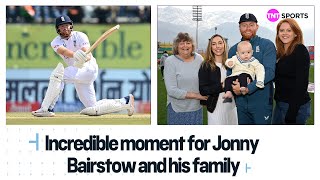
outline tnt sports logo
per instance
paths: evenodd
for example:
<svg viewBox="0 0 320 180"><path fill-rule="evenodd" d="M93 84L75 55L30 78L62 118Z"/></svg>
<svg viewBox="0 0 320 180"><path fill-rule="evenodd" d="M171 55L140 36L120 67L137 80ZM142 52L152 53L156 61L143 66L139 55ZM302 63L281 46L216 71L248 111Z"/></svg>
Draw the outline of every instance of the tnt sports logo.
<svg viewBox="0 0 320 180"><path fill-rule="evenodd" d="M278 10L274 9L270 9L267 13L267 19L272 22L275 22L280 18L280 14Z"/></svg>
<svg viewBox="0 0 320 180"><path fill-rule="evenodd" d="M270 9L267 13L267 19L271 22L276 22L280 17L284 19L287 18L294 18L298 19L305 18L307 19L308 17L308 13L281 13L281 16L278 10L276 9Z"/></svg>

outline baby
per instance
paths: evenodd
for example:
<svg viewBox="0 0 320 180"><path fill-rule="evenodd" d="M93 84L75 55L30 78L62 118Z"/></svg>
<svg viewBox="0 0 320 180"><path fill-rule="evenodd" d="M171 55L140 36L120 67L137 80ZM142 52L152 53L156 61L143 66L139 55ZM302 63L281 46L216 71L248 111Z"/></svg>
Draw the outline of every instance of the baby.
<svg viewBox="0 0 320 180"><path fill-rule="evenodd" d="M252 81L256 79L256 86L260 88L264 88L264 83L265 73L264 66L256 59L252 56L253 54L252 45L247 41L243 41L239 43L238 43L236 55L226 61L225 65L230 68L232 69L232 74L225 79L225 93L224 98L231 98L233 97L232 92L232 84L237 78L240 84L240 91L243 95L244 94L248 83L248 78Z"/></svg>

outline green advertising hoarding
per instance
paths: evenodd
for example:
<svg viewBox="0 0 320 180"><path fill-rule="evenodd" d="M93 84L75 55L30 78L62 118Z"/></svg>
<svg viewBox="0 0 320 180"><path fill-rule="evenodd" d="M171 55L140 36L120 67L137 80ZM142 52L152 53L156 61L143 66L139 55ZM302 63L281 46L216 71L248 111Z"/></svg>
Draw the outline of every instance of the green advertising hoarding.
<svg viewBox="0 0 320 180"><path fill-rule="evenodd" d="M63 61L53 50L50 45L51 41L57 36L54 25L16 24L7 24L6 29L6 68L54 68L58 63ZM150 68L151 49L150 44L151 35L150 30L150 24L120 24L120 29L112 34L93 51L93 54L97 61L100 68ZM81 31L87 34L92 45L106 30L107 30L114 26L114 24L109 25L74 24L74 31Z"/></svg>

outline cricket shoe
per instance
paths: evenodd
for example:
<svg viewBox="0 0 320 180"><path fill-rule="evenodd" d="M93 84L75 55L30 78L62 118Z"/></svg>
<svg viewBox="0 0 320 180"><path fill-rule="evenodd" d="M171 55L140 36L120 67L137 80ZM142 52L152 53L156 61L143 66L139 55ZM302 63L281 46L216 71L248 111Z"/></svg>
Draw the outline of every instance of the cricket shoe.
<svg viewBox="0 0 320 180"><path fill-rule="evenodd" d="M129 100L128 105L129 103L129 108L127 109L128 113L128 116L132 116L133 115L135 110L134 103L134 96L131 94L129 94Z"/></svg>
<svg viewBox="0 0 320 180"><path fill-rule="evenodd" d="M37 117L51 117L55 116L55 113L54 112L49 110L45 110L41 108L35 111L32 111L32 115L36 116Z"/></svg>

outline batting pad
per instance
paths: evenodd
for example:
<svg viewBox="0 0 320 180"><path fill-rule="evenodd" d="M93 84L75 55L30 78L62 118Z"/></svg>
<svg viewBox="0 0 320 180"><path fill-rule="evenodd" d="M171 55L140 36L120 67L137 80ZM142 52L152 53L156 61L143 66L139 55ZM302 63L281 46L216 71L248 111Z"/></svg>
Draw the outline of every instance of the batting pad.
<svg viewBox="0 0 320 180"><path fill-rule="evenodd" d="M50 76L50 79L47 91L46 92L44 99L41 106L42 109L47 110L54 100L59 96L60 92L60 87L63 80L64 70L64 68L62 63L58 63L57 67L54 69Z"/></svg>
<svg viewBox="0 0 320 180"><path fill-rule="evenodd" d="M82 110L80 113L81 114L93 116L98 116L106 114L120 111L129 109L130 107L130 105L126 104L122 104L119 99L104 99L99 101L98 101L94 107L88 107Z"/></svg>

